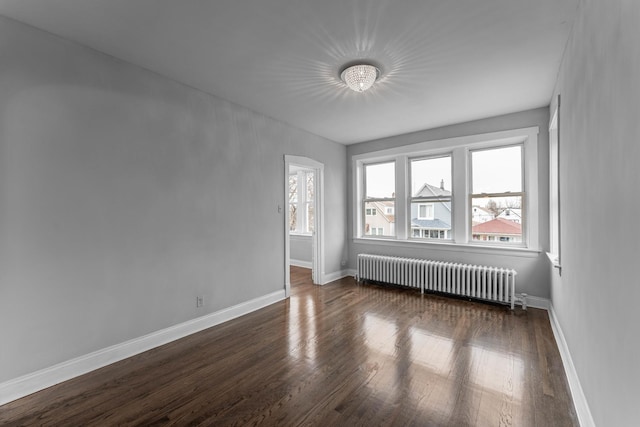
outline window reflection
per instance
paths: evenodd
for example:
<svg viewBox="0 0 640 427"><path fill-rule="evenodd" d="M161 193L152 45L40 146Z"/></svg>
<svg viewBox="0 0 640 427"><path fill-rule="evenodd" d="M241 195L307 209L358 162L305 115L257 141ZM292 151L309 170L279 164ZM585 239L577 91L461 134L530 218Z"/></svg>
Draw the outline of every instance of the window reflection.
<svg viewBox="0 0 640 427"><path fill-rule="evenodd" d="M483 388L508 395L519 400L522 398L523 391L522 387L524 372L524 365L522 359L512 354L499 353L497 352L478 347L472 347L471 356L471 362L472 381Z"/></svg>
<svg viewBox="0 0 640 427"><path fill-rule="evenodd" d="M409 330L412 344L411 349L411 360L424 366L435 372L442 374L447 374L451 369L453 342L449 339L431 334L424 330L412 326Z"/></svg>
<svg viewBox="0 0 640 427"><path fill-rule="evenodd" d="M316 306L313 297L309 295L305 298L291 297L289 301L289 308L288 325L289 333L287 334L288 340L288 352L291 357L301 360L305 360L314 365L317 357L317 334L315 320L316 322Z"/></svg>
<svg viewBox="0 0 640 427"><path fill-rule="evenodd" d="M399 330L393 321L368 313L364 316L364 329L367 347L377 352L390 356L394 356L396 352L395 336Z"/></svg>

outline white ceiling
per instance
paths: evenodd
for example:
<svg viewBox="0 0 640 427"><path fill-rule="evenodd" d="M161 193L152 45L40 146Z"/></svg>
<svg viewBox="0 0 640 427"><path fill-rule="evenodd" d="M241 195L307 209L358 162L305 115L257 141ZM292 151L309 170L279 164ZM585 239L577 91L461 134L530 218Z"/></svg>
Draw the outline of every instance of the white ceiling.
<svg viewBox="0 0 640 427"><path fill-rule="evenodd" d="M548 105L578 0L172 0L0 0L0 13L138 65L305 130L345 144L369 140ZM382 70L381 80L367 93L354 93L338 79L343 65L358 59L370 60Z"/></svg>

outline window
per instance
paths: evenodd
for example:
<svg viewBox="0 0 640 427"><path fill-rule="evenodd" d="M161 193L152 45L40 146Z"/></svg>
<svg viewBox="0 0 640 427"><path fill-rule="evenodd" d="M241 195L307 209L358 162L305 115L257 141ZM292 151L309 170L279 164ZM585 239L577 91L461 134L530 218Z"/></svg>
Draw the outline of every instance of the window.
<svg viewBox="0 0 640 427"><path fill-rule="evenodd" d="M297 216L298 208L298 174L289 174L289 199L289 231L297 231L298 225L298 214Z"/></svg>
<svg viewBox="0 0 640 427"><path fill-rule="evenodd" d="M410 220L411 236L415 238L432 239L451 239L452 209L451 199L452 195L451 186L451 155L437 157L409 159L409 164L411 172L410 177L411 196L410 201Z"/></svg>
<svg viewBox="0 0 640 427"><path fill-rule="evenodd" d="M313 182L314 172L311 170L299 170L289 175L289 229L292 233L309 234L313 233L314 217L314 180Z"/></svg>
<svg viewBox="0 0 640 427"><path fill-rule="evenodd" d="M560 155L559 148L559 121L560 95L558 95L556 107L551 119L549 129L550 142L549 163L549 171L550 191L549 195L550 221L550 251L548 255L554 266L560 268L561 264L560 253L560 192L559 165L559 159Z"/></svg>
<svg viewBox="0 0 640 427"><path fill-rule="evenodd" d="M395 236L395 218L394 214L395 200L395 161L368 164L364 166L364 196L362 200L362 205L360 209L365 212L365 219L363 222L362 235L391 236ZM375 214L380 211L380 215Z"/></svg>
<svg viewBox="0 0 640 427"><path fill-rule="evenodd" d="M419 211L417 219L421 219L432 220L434 219L434 206L433 202L428 204L422 204L418 205Z"/></svg>
<svg viewBox="0 0 640 427"><path fill-rule="evenodd" d="M522 222L523 189L522 166L522 144L511 146L471 151L470 160L472 170L471 195L471 219L475 208L476 213L479 208L490 213L491 217L486 221L472 222L472 241L499 241L503 243L523 243Z"/></svg>
<svg viewBox="0 0 640 427"><path fill-rule="evenodd" d="M538 250L537 177L537 127L418 143L354 156L354 237L365 242L383 237L391 244L427 244L431 243L474 246L481 252L483 245ZM375 209L377 216L371 214Z"/></svg>

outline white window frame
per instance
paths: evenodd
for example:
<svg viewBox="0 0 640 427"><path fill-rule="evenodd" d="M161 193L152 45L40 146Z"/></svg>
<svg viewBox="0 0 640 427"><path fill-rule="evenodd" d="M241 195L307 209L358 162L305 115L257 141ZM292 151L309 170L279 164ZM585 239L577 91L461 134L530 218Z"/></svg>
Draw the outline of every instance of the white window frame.
<svg viewBox="0 0 640 427"><path fill-rule="evenodd" d="M426 202L424 203L419 203L418 206L418 213L417 217L418 219L429 220L433 220L435 217L435 204L432 202ZM424 216L421 215L421 208L424 207L426 212L427 210L430 214Z"/></svg>
<svg viewBox="0 0 640 427"><path fill-rule="evenodd" d="M437 245L441 248L449 246L453 248L475 248L479 251L496 249L510 252L540 252L539 243L538 184L538 152L537 148L539 128L537 126L519 129L429 141L352 156L353 168L353 238L356 243L370 243L403 246ZM471 232L471 208L470 203L471 175L469 155L470 150L498 147L523 144L523 191L525 195L522 211L527 213L527 219L523 225L523 243L518 245L501 243L489 244L482 242L473 242ZM448 156L452 156L452 235L450 240L420 240L411 238L409 211L410 205L410 159L422 156L427 157ZM382 238L377 236L365 236L363 232L364 216L363 207L364 183L364 167L368 164L383 163L395 160L396 176L395 220L396 236Z"/></svg>
<svg viewBox="0 0 640 427"><path fill-rule="evenodd" d="M408 156L408 162L407 167L409 168L408 179L407 194L409 197L408 201L407 214L410 215L411 209L411 205L418 202L420 206L424 204L429 204L433 205L431 217L420 217L418 207L418 219L424 219L431 220L435 219L435 203L444 203L442 199L447 199L451 204L452 213L449 235L452 236L453 234L454 223L453 218L453 197L440 198L436 197L413 197L413 188L412 190L413 183L411 170L413 161L428 160L442 158L449 158L452 165L452 175L449 179L453 179L453 157L451 153L443 154L432 156ZM430 231L426 237L423 232L420 237L413 236L413 232L409 230L407 236L412 239L436 239L443 240L439 237L435 238L431 237ZM411 227L411 218L407 219L410 229ZM452 240L447 238L445 233L445 240Z"/></svg>
<svg viewBox="0 0 640 427"><path fill-rule="evenodd" d="M309 174L313 176L314 172L312 169L300 169L295 172L289 174L289 176L296 175L297 177L297 201L294 203L297 205L296 214L296 229L289 231L291 235L303 235L308 236L312 235L312 232L308 231L310 225L308 211L309 205L313 205L313 199L309 199L307 193L307 178Z"/></svg>
<svg viewBox="0 0 640 427"><path fill-rule="evenodd" d="M470 214L468 227L472 230L473 224L473 199L486 198L521 197L521 200L526 202L525 181L525 163L524 144L520 143L515 144L503 145L492 147L486 147L469 149L468 155L469 159L469 203L468 207ZM472 154L475 152L487 151L495 149L514 147L521 146L521 183L522 187L520 192L488 193L473 193L473 173ZM488 242L498 242L490 244L515 246L518 247L526 247L526 237L524 233L524 229L528 220L525 218L527 210L522 205L520 223L523 227L522 242L516 242L504 241L500 238L496 239L497 236L489 236ZM472 231L471 236L470 244L486 244L486 241L474 240Z"/></svg>
<svg viewBox="0 0 640 427"><path fill-rule="evenodd" d="M561 250L560 233L561 229L560 216L560 176L559 172L560 156L559 134L560 118L560 95L558 95L556 103L549 125L549 234L550 248L547 254L553 266L561 271Z"/></svg>
<svg viewBox="0 0 640 427"><path fill-rule="evenodd" d="M360 218L357 223L360 228L357 232L360 235L369 237L374 236L373 229L370 235L365 235L364 225L366 224L365 213L366 208L364 207L368 203L393 201L395 209L397 206L397 192L395 197L389 198L365 198L366 193L365 178L365 167L368 165L372 166L377 164L392 163L396 161L392 159L370 162L363 163L360 168L361 180L361 197L357 200L359 201L357 209ZM391 227L396 235L384 236L375 234L376 238L385 239L393 239L397 237L397 232L398 228L396 223L395 227ZM395 186L396 192L398 187L398 172L397 170L398 166L396 162L394 165L396 178L395 181ZM397 214L395 217L397 222Z"/></svg>

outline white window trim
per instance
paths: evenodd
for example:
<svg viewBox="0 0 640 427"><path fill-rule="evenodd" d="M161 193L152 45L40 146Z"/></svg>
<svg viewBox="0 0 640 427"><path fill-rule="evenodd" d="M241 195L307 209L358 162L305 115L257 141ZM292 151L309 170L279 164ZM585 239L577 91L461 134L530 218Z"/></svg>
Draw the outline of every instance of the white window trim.
<svg viewBox="0 0 640 427"><path fill-rule="evenodd" d="M313 204L313 200L309 200L307 196L307 190L306 186L307 182L306 177L309 174L313 174L313 169L301 169L288 175L297 175L297 199L296 203L298 207L296 211L296 222L297 230L290 230L290 235L303 236L311 236L313 232L306 231L309 227L308 214L307 209L309 204Z"/></svg>
<svg viewBox="0 0 640 427"><path fill-rule="evenodd" d="M379 239L396 239L398 230L398 216L397 204L398 196L398 163L394 164L395 173L396 177L395 182L395 197L387 198L369 198L364 201L365 187L365 163L362 163L358 172L361 179L359 182L361 183L360 193L360 198L356 201L357 205L358 219L357 225L361 228L356 232L360 235L364 236L364 226L366 219L365 210L363 207L366 202L393 202L396 209L394 214L395 216L396 224L393 230L394 235L384 236L386 235L375 235ZM380 162L370 161L366 162L367 165L373 165L379 163L389 163L395 160L391 159L388 159ZM380 210L380 215L386 215L381 209ZM372 234L366 236L369 237L374 236Z"/></svg>
<svg viewBox="0 0 640 427"><path fill-rule="evenodd" d="M422 203L418 203L418 212L417 217L418 219L427 220L433 220L435 216L435 204L432 202L426 202ZM420 209L425 206L425 211L429 211L430 215L425 216L421 216Z"/></svg>
<svg viewBox="0 0 640 427"><path fill-rule="evenodd" d="M522 190L519 192L494 193L487 196L490 197L519 197L526 202L527 195L526 188L526 159L524 143L516 143L514 144L508 144L489 147L488 150L518 146L522 147L521 156L521 176ZM483 151L487 148L483 147L479 148L474 147L468 150L469 162L472 166L469 170L469 202L468 209L472 211L473 205L473 199L484 196L487 197L486 193L473 193L472 177L473 171L472 152ZM527 247L528 237L523 229L522 236L523 243L492 243L501 241L489 235L489 240L480 242L472 240L469 244L476 244L481 243L483 244L520 247ZM520 224L524 223L526 229L529 219L524 217L527 212L526 206L521 206L521 212L522 214ZM468 226L471 231L473 224L473 213L471 211Z"/></svg>
<svg viewBox="0 0 640 427"><path fill-rule="evenodd" d="M429 141L352 156L353 168L353 238L355 242L380 241L398 246L445 245L456 247L477 247L479 251L494 247L500 250L519 252L539 252L538 175L538 154L537 150L539 127L526 128ZM525 203L523 209L527 214L523 232L524 245L515 245L475 243L471 241L471 214L469 204L470 184L469 151L479 149L519 144L523 144L524 182ZM422 156L452 155L452 172L453 176L452 195L453 214L452 221L453 234L451 240L445 243L431 240L419 241L410 238L410 231L407 223L408 195L406 191L409 186L408 165L409 159ZM361 207L364 164L396 160L396 201L395 205L396 235L382 239L362 235L362 221L363 217Z"/></svg>
<svg viewBox="0 0 640 427"><path fill-rule="evenodd" d="M550 247L547 255L553 266L561 271L561 251L560 232L561 228L560 219L560 181L559 166L560 154L559 149L560 95L558 95L555 107L549 125L549 237Z"/></svg>

